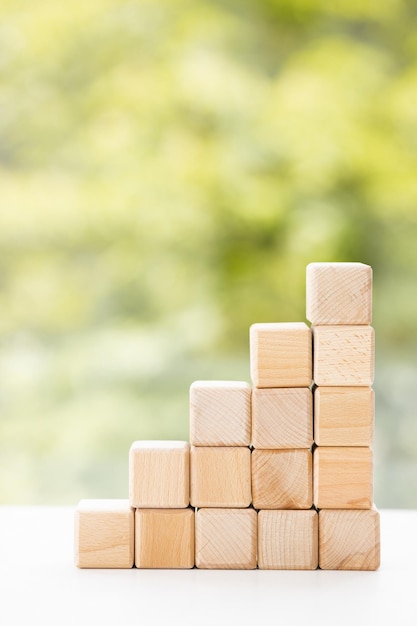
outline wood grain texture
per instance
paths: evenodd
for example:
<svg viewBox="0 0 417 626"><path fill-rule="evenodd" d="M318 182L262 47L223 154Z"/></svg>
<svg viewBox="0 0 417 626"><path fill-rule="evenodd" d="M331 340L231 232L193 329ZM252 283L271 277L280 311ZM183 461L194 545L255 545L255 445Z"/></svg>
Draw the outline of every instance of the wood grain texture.
<svg viewBox="0 0 417 626"><path fill-rule="evenodd" d="M191 504L195 507L225 507L229 508L248 507L251 502L251 454L249 448L243 447L200 447L192 446L190 457L191 491Z"/></svg>
<svg viewBox="0 0 417 626"><path fill-rule="evenodd" d="M195 381L190 388L190 441L191 445L210 446L249 446L251 441L251 388L248 383L239 381Z"/></svg>
<svg viewBox="0 0 417 626"><path fill-rule="evenodd" d="M257 509L309 509L312 505L312 455L310 450L259 450L255 449L252 454L252 494L253 506Z"/></svg>
<svg viewBox="0 0 417 626"><path fill-rule="evenodd" d="M215 509L201 508L196 513L196 567L204 569L255 569L257 561L257 513L253 508L239 509Z"/></svg>
<svg viewBox="0 0 417 626"><path fill-rule="evenodd" d="M306 317L314 325L365 325L372 323L372 267L361 263L312 263L307 266L306 273Z"/></svg>
<svg viewBox="0 0 417 626"><path fill-rule="evenodd" d="M378 510L374 507L369 510L326 510L322 509L319 513L319 565L321 569L330 570L377 570L380 566L380 518Z"/></svg>
<svg viewBox="0 0 417 626"><path fill-rule="evenodd" d="M374 434L374 390L369 387L317 387L314 392L314 439L317 445L322 446L372 446Z"/></svg>
<svg viewBox="0 0 417 626"><path fill-rule="evenodd" d="M334 509L370 509L373 502L373 459L372 450L367 447L317 447L314 451L314 504L317 508Z"/></svg>
<svg viewBox="0 0 417 626"><path fill-rule="evenodd" d="M254 389L252 396L252 445L257 449L311 448L313 441L313 409L312 394L309 388L278 388L274 389Z"/></svg>
<svg viewBox="0 0 417 626"><path fill-rule="evenodd" d="M79 502L75 512L75 565L80 568L132 568L134 559L134 513L127 499L84 499Z"/></svg>
<svg viewBox="0 0 417 626"><path fill-rule="evenodd" d="M129 498L131 506L135 508L184 508L189 506L189 443L184 441L136 441L131 446L129 456Z"/></svg>
<svg viewBox="0 0 417 626"><path fill-rule="evenodd" d="M315 384L319 386L372 386L374 379L374 329L370 326L339 326L313 326L314 358L313 374Z"/></svg>
<svg viewBox="0 0 417 626"><path fill-rule="evenodd" d="M305 323L257 323L250 326L250 355L251 377L254 386L258 388L291 387L309 387L312 381L312 342L311 331Z"/></svg>
<svg viewBox="0 0 417 626"><path fill-rule="evenodd" d="M318 567L318 513L314 510L260 510L258 514L258 569L266 569L313 570Z"/></svg>
<svg viewBox="0 0 417 626"><path fill-rule="evenodd" d="M169 568L188 569L194 567L194 509L188 508L186 509L136 509L135 516L135 564L137 568Z"/></svg>

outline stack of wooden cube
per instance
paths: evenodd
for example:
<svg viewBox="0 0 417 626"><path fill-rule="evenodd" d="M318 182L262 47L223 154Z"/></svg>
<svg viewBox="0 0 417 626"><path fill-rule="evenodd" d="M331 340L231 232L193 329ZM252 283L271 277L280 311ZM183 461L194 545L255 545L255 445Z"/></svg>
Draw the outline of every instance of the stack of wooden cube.
<svg viewBox="0 0 417 626"><path fill-rule="evenodd" d="M373 459L371 447L374 434L374 393L372 387L374 379L374 331L371 325L372 317L372 270L370 266L358 263L312 263L307 268L307 318L312 324L314 352L314 438L316 446L314 453L314 505L319 511L319 564L322 569L377 569L379 565L379 514L373 504Z"/></svg>
<svg viewBox="0 0 417 626"><path fill-rule="evenodd" d="M244 381L196 381L190 387L190 441L136 441L131 446L129 460L129 500L83 500L76 509L75 563L80 567L169 568L244 569L377 569L379 565L379 515L373 504L373 465L371 449L374 419L373 384L374 335L371 324L372 268L358 263L336 264L314 263L307 267L307 317L312 323L312 330L304 323L254 323L250 330L250 358L253 389Z"/></svg>

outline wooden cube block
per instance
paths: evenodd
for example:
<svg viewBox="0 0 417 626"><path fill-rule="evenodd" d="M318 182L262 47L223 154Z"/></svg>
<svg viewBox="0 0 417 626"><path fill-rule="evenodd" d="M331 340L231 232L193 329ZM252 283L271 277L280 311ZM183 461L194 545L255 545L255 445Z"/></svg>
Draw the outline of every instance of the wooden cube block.
<svg viewBox="0 0 417 626"><path fill-rule="evenodd" d="M369 510L319 510L319 565L321 569L330 570L377 570L380 565L380 518L378 512L375 507Z"/></svg>
<svg viewBox="0 0 417 626"><path fill-rule="evenodd" d="M312 344L311 331L305 323L258 323L252 325L250 329L250 346L251 376L254 386L258 388L279 387L309 387L312 381Z"/></svg>
<svg viewBox="0 0 417 626"><path fill-rule="evenodd" d="M258 512L258 569L268 569L313 570L318 567L318 516L315 510L262 510Z"/></svg>
<svg viewBox="0 0 417 626"><path fill-rule="evenodd" d="M257 509L309 509L312 505L312 454L308 449L294 450L259 450L255 449L252 454L252 494L253 506Z"/></svg>
<svg viewBox="0 0 417 626"><path fill-rule="evenodd" d="M131 445L129 459L129 497L131 506L135 508L184 508L189 506L189 443L182 441L136 441Z"/></svg>
<svg viewBox="0 0 417 626"><path fill-rule="evenodd" d="M190 441L191 445L210 446L249 446L251 441L251 388L248 383L235 381L195 381L190 388Z"/></svg>
<svg viewBox="0 0 417 626"><path fill-rule="evenodd" d="M177 568L182 569L194 567L194 509L188 508L186 509L136 509L135 516L135 564L137 568Z"/></svg>
<svg viewBox="0 0 417 626"><path fill-rule="evenodd" d="M306 317L313 325L336 325L340 324L353 325L363 325L370 324L372 320L372 267L361 263L312 263L307 266L306 275Z"/></svg>
<svg viewBox="0 0 417 626"><path fill-rule="evenodd" d="M374 427L374 390L369 387L317 387L314 392L314 438L317 446L369 446L373 443Z"/></svg>
<svg viewBox="0 0 417 626"><path fill-rule="evenodd" d="M374 378L374 329L370 326L314 326L313 331L314 353L314 365L313 372L315 384L319 386L372 386Z"/></svg>
<svg viewBox="0 0 417 626"><path fill-rule="evenodd" d="M257 552L257 513L253 508L241 509L210 509L201 508L196 513L196 567L204 569L255 569Z"/></svg>
<svg viewBox="0 0 417 626"><path fill-rule="evenodd" d="M195 507L224 507L228 508L247 507L251 504L251 454L249 448L245 447L198 447L192 446L190 458L191 474L191 504Z"/></svg>
<svg viewBox="0 0 417 626"><path fill-rule="evenodd" d="M79 502L75 512L75 565L80 568L132 568L134 559L134 513L127 499L84 499Z"/></svg>
<svg viewBox="0 0 417 626"><path fill-rule="evenodd" d="M254 389L252 396L252 445L258 449L311 448L313 441L313 409L312 394L309 388L272 388L267 389Z"/></svg>
<svg viewBox="0 0 417 626"><path fill-rule="evenodd" d="M371 449L367 447L319 447L314 450L314 504L317 508L340 509L370 509L373 502L373 457Z"/></svg>

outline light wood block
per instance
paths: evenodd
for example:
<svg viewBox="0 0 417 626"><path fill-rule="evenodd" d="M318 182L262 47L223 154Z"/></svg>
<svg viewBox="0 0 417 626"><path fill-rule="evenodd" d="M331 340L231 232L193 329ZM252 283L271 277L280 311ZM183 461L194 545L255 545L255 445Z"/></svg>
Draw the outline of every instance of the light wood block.
<svg viewBox="0 0 417 626"><path fill-rule="evenodd" d="M79 502L75 512L75 565L80 568L132 568L134 560L134 513L127 499L84 499Z"/></svg>
<svg viewBox="0 0 417 626"><path fill-rule="evenodd" d="M313 409L312 394L309 388L277 388L273 389L254 389L252 397L252 445L257 449L311 448L313 441Z"/></svg>
<svg viewBox="0 0 417 626"><path fill-rule="evenodd" d="M310 450L259 450L255 449L252 454L252 494L253 506L257 509L310 509L313 503L312 492L312 455Z"/></svg>
<svg viewBox="0 0 417 626"><path fill-rule="evenodd" d="M297 570L315 570L318 566L318 513L314 510L260 510L258 514L258 569Z"/></svg>
<svg viewBox="0 0 417 626"><path fill-rule="evenodd" d="M374 390L369 387L317 387L314 392L314 438L317 445L322 446L372 446L374 431Z"/></svg>
<svg viewBox="0 0 417 626"><path fill-rule="evenodd" d="M373 457L371 449L367 447L319 447L314 450L314 505L320 509L370 509L373 502Z"/></svg>
<svg viewBox="0 0 417 626"><path fill-rule="evenodd" d="M319 386L372 386L374 379L374 329L370 326L313 326L314 354L314 366L313 371L315 384Z"/></svg>
<svg viewBox="0 0 417 626"><path fill-rule="evenodd" d="M340 324L353 325L364 325L372 323L372 267L361 263L312 263L307 266L306 273L306 317L313 325L336 325Z"/></svg>
<svg viewBox="0 0 417 626"><path fill-rule="evenodd" d="M380 518L378 510L374 507L369 510L319 510L319 565L322 570L377 570L380 565Z"/></svg>
<svg viewBox="0 0 417 626"><path fill-rule="evenodd" d="M188 569L194 567L194 509L188 508L186 509L136 509L135 516L135 564L137 568L169 568Z"/></svg>
<svg viewBox="0 0 417 626"><path fill-rule="evenodd" d="M190 441L191 445L208 446L249 446L251 441L251 388L248 383L237 381L195 381L190 388Z"/></svg>
<svg viewBox="0 0 417 626"><path fill-rule="evenodd" d="M312 381L312 342L311 331L305 323L255 323L250 328L250 350L251 378L255 387L260 388L289 387L309 387Z"/></svg>
<svg viewBox="0 0 417 626"><path fill-rule="evenodd" d="M233 508L248 507L251 502L251 453L248 447L200 447L192 446L190 458L191 476L191 504L195 507L220 507Z"/></svg>
<svg viewBox="0 0 417 626"><path fill-rule="evenodd" d="M129 497L131 506L135 508L184 508L189 506L189 443L182 441L136 441L131 445L129 457Z"/></svg>
<svg viewBox="0 0 417 626"><path fill-rule="evenodd" d="M196 567L203 569L255 569L257 553L257 513L253 508L239 509L217 509L201 508L196 513Z"/></svg>

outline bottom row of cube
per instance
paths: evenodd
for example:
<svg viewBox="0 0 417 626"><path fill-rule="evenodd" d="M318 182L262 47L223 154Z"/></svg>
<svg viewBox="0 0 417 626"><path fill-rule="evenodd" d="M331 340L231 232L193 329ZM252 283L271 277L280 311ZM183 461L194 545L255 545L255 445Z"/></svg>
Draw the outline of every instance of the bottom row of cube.
<svg viewBox="0 0 417 626"><path fill-rule="evenodd" d="M379 514L375 507L368 510L273 510L202 508L195 511L191 508L179 509L131 509L128 500L82 500L77 507L75 521L75 563L81 568L164 568L239 569L277 569L310 570L316 569L377 570L380 562L380 533Z"/></svg>

